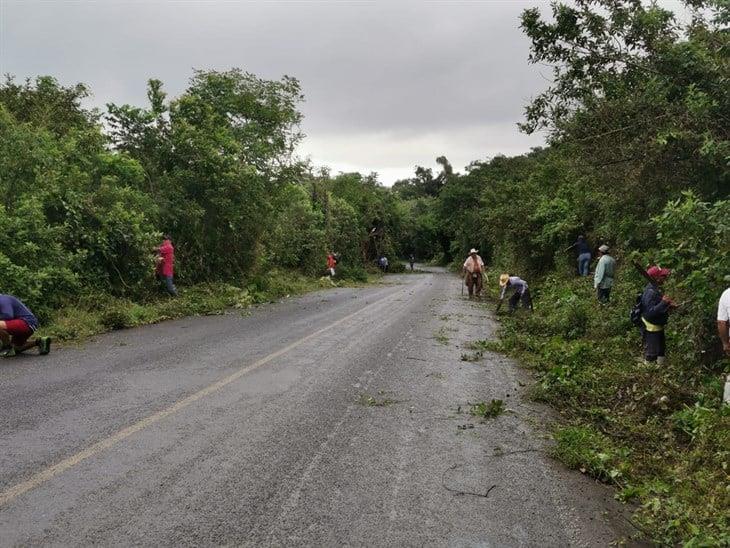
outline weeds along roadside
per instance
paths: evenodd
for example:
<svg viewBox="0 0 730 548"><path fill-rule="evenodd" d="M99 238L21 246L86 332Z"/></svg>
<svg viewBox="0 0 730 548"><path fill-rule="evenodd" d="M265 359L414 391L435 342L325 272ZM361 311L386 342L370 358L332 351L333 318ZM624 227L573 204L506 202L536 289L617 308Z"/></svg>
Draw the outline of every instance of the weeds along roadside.
<svg viewBox="0 0 730 548"><path fill-rule="evenodd" d="M664 545L711 546L730 545L730 406L722 406L722 373L728 369L727 361L707 361L706 357L675 351L687 327L679 320L670 321L668 332L668 363L662 366L646 365L637 360L641 354L640 334L627 317L635 298L635 290L619 283L608 306L598 305L589 279L551 277L536 285L536 312L501 316L501 334L496 349L516 358L535 371L537 379L530 396L555 407L563 418L555 433L554 455L566 465L617 487L617 499L638 503L636 523L654 542Z"/></svg>
<svg viewBox="0 0 730 548"><path fill-rule="evenodd" d="M168 298L161 290L146 299L134 300L116 297L100 292L89 292L75 302L55 310L48 321L39 331L39 335L52 337L57 341L69 343L79 343L92 336L115 330L152 324L171 319L197 315L221 314L228 310L240 310L241 314L246 314L249 307L287 297L334 287L328 278L316 278L294 271L275 272L262 276L254 277L239 286L226 283L206 283L185 287L178 287L179 294L178 298ZM347 277L335 279L338 287L359 286L379 280L381 275L358 268L353 268L346 272Z"/></svg>

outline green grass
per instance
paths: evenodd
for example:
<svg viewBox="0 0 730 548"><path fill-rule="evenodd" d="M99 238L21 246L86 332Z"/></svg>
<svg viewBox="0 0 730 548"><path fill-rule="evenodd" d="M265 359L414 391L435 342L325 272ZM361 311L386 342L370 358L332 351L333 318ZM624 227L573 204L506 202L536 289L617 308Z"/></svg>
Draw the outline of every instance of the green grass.
<svg viewBox="0 0 730 548"><path fill-rule="evenodd" d="M721 405L722 374L729 369L727 360L700 362L700 356L682 351L681 338L685 336L680 317L670 321L668 332L669 360L664 366L646 365L637 360L641 353L639 332L627 319L635 294L630 287L615 288L610 306L598 306L588 280L551 278L544 283L534 313L502 317L501 349L535 370L538 380L531 392L535 399L549 403L561 412L562 424L555 433L554 455L568 466L617 487L617 499L634 501L640 506L635 519L651 541L661 545L711 546L730 545L730 406Z"/></svg>
<svg viewBox="0 0 730 548"><path fill-rule="evenodd" d="M386 407L394 404L399 403L399 401L386 397L384 391L379 391L377 397L369 394L361 394L358 399L357 402L361 405L368 407Z"/></svg>
<svg viewBox="0 0 730 548"><path fill-rule="evenodd" d="M178 287L179 295L176 299L162 293L140 302L99 293L89 293L75 303L55 311L50 321L39 330L39 335L53 337L56 341L69 342L80 342L94 335L114 330L140 326L186 316L220 314L232 310L247 315L247 309L254 305L265 303L315 290L332 288L329 279L312 278L295 272L274 272L269 275L248 281L243 287L221 283L200 284L186 287ZM357 280L338 280L338 286L360 286L371 281L370 277L366 275L364 283L359 276Z"/></svg>
<svg viewBox="0 0 730 548"><path fill-rule="evenodd" d="M489 403L481 402L471 405L469 411L470 415L484 419L494 418L504 413L506 410L503 400L496 399L492 399Z"/></svg>
<svg viewBox="0 0 730 548"><path fill-rule="evenodd" d="M446 332L446 328L441 327L438 331L433 334L433 338L440 344L444 345L448 345L450 340Z"/></svg>
<svg viewBox="0 0 730 548"><path fill-rule="evenodd" d="M484 356L483 351L477 351L470 353L461 353L461 361L472 362L476 362L482 360Z"/></svg>

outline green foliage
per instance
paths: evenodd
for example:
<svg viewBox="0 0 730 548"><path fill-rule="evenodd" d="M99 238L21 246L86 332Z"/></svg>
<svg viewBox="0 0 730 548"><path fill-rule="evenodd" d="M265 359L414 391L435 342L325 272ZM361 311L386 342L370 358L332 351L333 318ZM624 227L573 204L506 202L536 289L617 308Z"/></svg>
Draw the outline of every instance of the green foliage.
<svg viewBox="0 0 730 548"><path fill-rule="evenodd" d="M496 399L492 399L489 403L481 402L471 405L468 412L473 416L478 417L483 419L494 418L504 413L506 409L503 400Z"/></svg>
<svg viewBox="0 0 730 548"><path fill-rule="evenodd" d="M652 219L652 224L656 227L658 247L654 254L661 264L674 270L670 287L676 301L685 303L675 316L677 336L674 341L677 352L681 358L691 363L697 360L699 351L700 362L708 363L718 359L719 349L715 342L716 329L714 320L718 297L727 284L724 279L730 269L730 200L725 200L709 203L700 201L692 191L686 191L681 198L669 203L661 214Z"/></svg>
<svg viewBox="0 0 730 548"><path fill-rule="evenodd" d="M337 278L364 283L368 281L368 272L362 267L358 265L353 266L346 264L342 264L337 266Z"/></svg>
<svg viewBox="0 0 730 548"><path fill-rule="evenodd" d="M728 360L710 361L711 349L717 344L714 335L701 342L706 352L683 353L685 322L692 317L672 317L668 327L669 361L661 366L642 364L636 360L640 353L640 333L627 320L628 310L641 283L631 271L619 270L621 283L614 288L610 305L598 305L588 279L553 276L545 279L534 314L523 318L508 317L503 320L502 349L526 362L537 371L538 381L532 395L558 408L567 424L556 432L555 455L569 466L621 487L620 499L636 499L641 507L637 519L659 544L674 544L680 541L710 546L719 543L728 527L727 515L721 510L730 503L726 480L730 441L730 407L721 405L722 381ZM580 310L580 322L574 320L576 307ZM711 316L713 310L706 309L700 313ZM573 330L583 322L579 334Z"/></svg>
<svg viewBox="0 0 730 548"><path fill-rule="evenodd" d="M317 210L305 188L300 185L289 184L276 197L273 207L278 213L275 224L263 238L263 248L269 250L268 263L275 266L299 270L313 275L323 272L326 262L326 246L323 214Z"/></svg>
<svg viewBox="0 0 730 548"><path fill-rule="evenodd" d="M577 469L603 480L620 484L629 468L628 458L630 453L627 449L614 447L611 441L604 435L590 427L573 426L559 429L554 434L556 444L553 450L553 454L570 468Z"/></svg>

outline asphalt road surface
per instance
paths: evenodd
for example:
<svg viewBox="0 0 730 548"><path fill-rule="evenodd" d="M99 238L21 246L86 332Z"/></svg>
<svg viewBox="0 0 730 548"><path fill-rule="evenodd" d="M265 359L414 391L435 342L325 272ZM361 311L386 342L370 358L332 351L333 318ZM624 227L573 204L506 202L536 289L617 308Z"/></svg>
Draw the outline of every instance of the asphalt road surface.
<svg viewBox="0 0 730 548"><path fill-rule="evenodd" d="M63 545L432 546L606 546L633 533L609 489L564 468L546 455L548 410L525 397L530 375L505 358L489 353L474 363L460 360L466 342L493 337L494 325L487 310L460 296L460 279L440 271L388 277L384 284L362 288L321 291L242 313L190 318L105 335L79 348L63 348L46 357L21 357L0 361L0 546ZM484 423L468 414L469 403L503 399L509 411Z"/></svg>

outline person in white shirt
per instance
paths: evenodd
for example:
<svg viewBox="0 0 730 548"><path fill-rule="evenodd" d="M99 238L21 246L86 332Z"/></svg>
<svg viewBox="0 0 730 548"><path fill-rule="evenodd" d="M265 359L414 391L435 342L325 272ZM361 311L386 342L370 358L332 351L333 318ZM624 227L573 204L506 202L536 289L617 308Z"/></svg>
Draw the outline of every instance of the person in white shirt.
<svg viewBox="0 0 730 548"><path fill-rule="evenodd" d="M722 294L719 301L717 317L717 324L718 334L722 343L725 354L730 356L730 336L729 332L730 326L730 288L727 288Z"/></svg>
<svg viewBox="0 0 730 548"><path fill-rule="evenodd" d="M473 248L469 251L469 255L463 265L463 272L468 290L469 296L471 299L475 293L478 298L481 294L483 283L484 262L478 254L478 250Z"/></svg>

